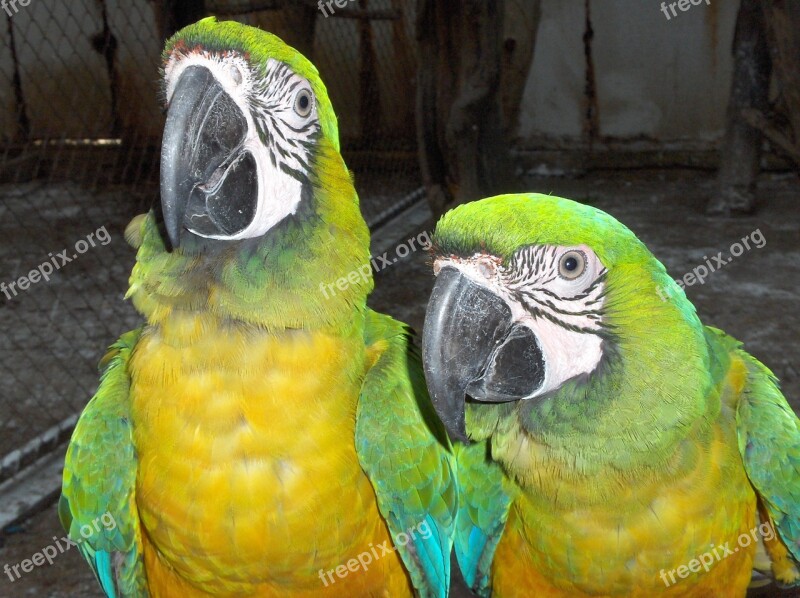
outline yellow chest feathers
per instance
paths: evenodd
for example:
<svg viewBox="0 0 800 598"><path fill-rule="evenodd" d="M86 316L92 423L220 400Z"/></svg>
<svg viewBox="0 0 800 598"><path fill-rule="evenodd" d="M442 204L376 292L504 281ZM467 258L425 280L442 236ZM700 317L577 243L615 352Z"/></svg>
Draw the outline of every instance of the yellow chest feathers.
<svg viewBox="0 0 800 598"><path fill-rule="evenodd" d="M732 425L717 425L700 440L686 439L667 468L627 480L609 470L580 481L559 474L559 468L542 466L539 490L521 494L516 498L494 561L495 587L497 597L517 596L516 587L539 587L541 596L742 596L750 579L758 522L755 494L744 472ZM704 567L696 571L694 562L702 558ZM729 545L731 553L722 550Z"/></svg>
<svg viewBox="0 0 800 598"><path fill-rule="evenodd" d="M131 360L134 439L140 462L137 483L137 503L149 540L184 579L207 584L227 577L228 586L263 579L289 584L315 577L318 569L340 565L342 556L358 553L371 541L384 537L386 531L376 507L373 489L358 463L353 440L358 393L365 366L363 343L355 334L350 339L292 330L277 336L221 326L197 319L187 319L167 329L150 329L144 333Z"/></svg>

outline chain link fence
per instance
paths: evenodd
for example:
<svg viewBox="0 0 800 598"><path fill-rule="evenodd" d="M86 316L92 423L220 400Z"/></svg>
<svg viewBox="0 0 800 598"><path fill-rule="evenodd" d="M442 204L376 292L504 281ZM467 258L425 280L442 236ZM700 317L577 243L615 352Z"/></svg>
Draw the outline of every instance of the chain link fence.
<svg viewBox="0 0 800 598"><path fill-rule="evenodd" d="M3 330L0 351L3 384L0 399L0 482L67 439L77 415L97 386L97 364L107 346L141 321L128 302L122 301L135 252L124 242L123 229L132 217L148 209L158 197L159 144L164 117L158 98L160 52L174 16L165 2L93 0L6 0L0 4L0 225L0 324ZM313 2L218 0L206 3L201 13L240 21L272 31L302 51L319 67L340 120L343 154L354 174L365 218L374 227L409 203L420 186L414 137L414 96L413 3L409 0L352 0L326 17Z"/></svg>

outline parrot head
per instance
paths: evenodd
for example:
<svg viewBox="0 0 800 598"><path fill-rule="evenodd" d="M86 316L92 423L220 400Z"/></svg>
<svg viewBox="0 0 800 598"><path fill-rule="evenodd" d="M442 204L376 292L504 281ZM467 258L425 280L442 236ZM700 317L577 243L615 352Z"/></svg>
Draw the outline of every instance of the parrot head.
<svg viewBox="0 0 800 598"><path fill-rule="evenodd" d="M532 419L541 423L556 413L586 417L594 406L585 400L594 381L624 387L626 378L609 374L634 371L646 379L671 364L656 363L662 341L677 333L689 335L696 318L694 310L660 264L629 229L601 210L556 197L532 194L495 197L461 206L446 214L436 227L433 243L435 285L428 305L423 336L423 354L426 376L436 410L452 436L463 441L480 434L465 424L465 404L526 404L528 410L540 410ZM664 302L656 289L672 284L674 300Z"/></svg>
<svg viewBox="0 0 800 598"><path fill-rule="evenodd" d="M163 92L168 108L161 155L161 188L164 222L172 247L180 247L183 234L219 240L240 240L262 236L286 218L307 207L317 154L326 150L339 152L336 118L324 86L313 64L273 35L233 22L220 23L211 17L184 29L169 41L164 52Z"/></svg>
<svg viewBox="0 0 800 598"><path fill-rule="evenodd" d="M167 42L163 56L163 92L167 113L161 156L161 219L156 212L131 223L125 236L139 250L127 295L151 324L164 321L173 314L207 312L211 316L253 323L270 330L350 326L354 309L363 310L373 284L369 262L369 232L361 214L353 180L340 154L337 121L324 84L312 63L274 35L253 27L207 18L181 30ZM346 286L331 285L343 279L349 282Z"/></svg>

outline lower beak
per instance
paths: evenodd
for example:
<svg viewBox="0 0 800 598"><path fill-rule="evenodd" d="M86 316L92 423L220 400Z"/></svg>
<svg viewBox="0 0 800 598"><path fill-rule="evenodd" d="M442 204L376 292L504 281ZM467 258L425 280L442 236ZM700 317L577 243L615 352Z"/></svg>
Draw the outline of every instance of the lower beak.
<svg viewBox="0 0 800 598"><path fill-rule="evenodd" d="M532 330L513 321L511 310L502 298L471 280L453 268L445 267L440 271L427 308L423 337L423 357L426 379L435 409L452 438L468 442L465 419L465 404L467 394L479 401L504 402L522 399L531 395L543 384L545 371L542 351Z"/></svg>
<svg viewBox="0 0 800 598"><path fill-rule="evenodd" d="M204 237L229 236L246 228L255 214L257 191L256 165L252 155L243 148L247 133L247 122L239 107L206 67L190 66L182 73L171 98L162 143L161 166L161 199L165 225L172 247L178 247L184 227Z"/></svg>

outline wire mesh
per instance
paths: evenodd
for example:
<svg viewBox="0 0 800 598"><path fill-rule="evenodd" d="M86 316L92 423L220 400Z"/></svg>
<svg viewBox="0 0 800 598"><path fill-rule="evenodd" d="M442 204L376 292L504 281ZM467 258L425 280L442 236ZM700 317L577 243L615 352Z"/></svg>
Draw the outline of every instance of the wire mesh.
<svg viewBox="0 0 800 598"><path fill-rule="evenodd" d="M170 4L143 0L79 0L68 3L57 0L5 0L0 7L0 155L0 323L3 331L0 349L3 390L0 394L0 458L81 410L97 385L96 365L106 347L123 333L139 324L140 318L123 298L135 253L123 240L124 227L133 216L148 209L158 195L158 159L163 116L157 93L161 48L170 23ZM326 17L315 4L299 1L218 0L206 3L201 13L240 21L272 31L300 49L318 66L340 120L343 154L354 173L365 219L373 224L387 216L419 187L413 123L414 101L413 4L412 0L353 0ZM0 481L10 472L0 471Z"/></svg>

